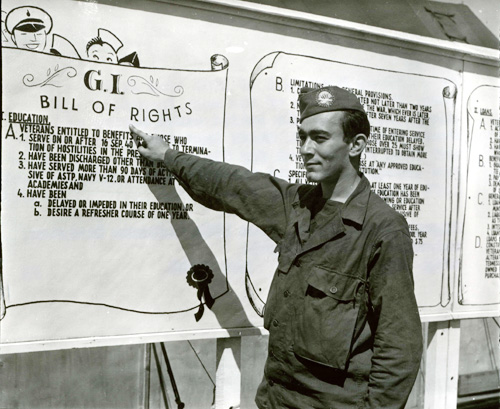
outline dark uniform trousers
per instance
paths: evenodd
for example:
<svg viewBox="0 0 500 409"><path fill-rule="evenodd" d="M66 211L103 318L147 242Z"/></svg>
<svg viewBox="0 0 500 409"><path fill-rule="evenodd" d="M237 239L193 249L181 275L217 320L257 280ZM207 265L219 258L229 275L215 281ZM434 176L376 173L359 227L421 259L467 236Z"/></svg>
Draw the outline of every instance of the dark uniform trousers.
<svg viewBox="0 0 500 409"><path fill-rule="evenodd" d="M418 372L423 345L420 319L414 293L412 271L413 251L406 220L371 190L368 180L363 176L357 188L339 210L328 213L328 205L314 217L320 222L311 233L311 210L322 198L320 186L291 184L266 174L251 172L243 168L169 150L165 156L165 164L194 200L212 209L236 214L263 230L277 244L278 266L272 282L264 313L264 327L269 330L269 350L262 382L257 392L256 401L259 408L395 409L404 407Z"/></svg>

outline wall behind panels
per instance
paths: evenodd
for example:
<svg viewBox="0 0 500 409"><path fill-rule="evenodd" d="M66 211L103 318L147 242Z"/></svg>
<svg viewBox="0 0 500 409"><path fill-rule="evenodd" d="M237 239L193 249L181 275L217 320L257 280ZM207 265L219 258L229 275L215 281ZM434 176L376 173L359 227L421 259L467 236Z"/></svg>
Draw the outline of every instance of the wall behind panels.
<svg viewBox="0 0 500 409"><path fill-rule="evenodd" d="M160 345L137 345L35 352L0 356L0 407L33 408L90 408L148 408L164 408L167 400L171 408L175 406L175 395L162 354ZM461 320L462 338L460 344L460 362L458 388L458 403L463 405L473 401L477 402L485 396L498 400L498 367L500 363L497 345L498 339L498 329L490 318ZM212 340L178 341L165 343L167 353L180 399L189 408L207 408L211 406L216 392L216 341ZM255 408L253 401L258 384L262 376L267 347L267 336L248 336L242 338L241 353L241 408ZM423 364L405 409L424 408L424 383L426 376ZM437 365L444 365L441 356Z"/></svg>
<svg viewBox="0 0 500 409"><path fill-rule="evenodd" d="M85 409L105 408L127 409L144 408L157 409L178 407L171 379L175 381L179 401L185 404L185 408L200 409L213 407L216 391L216 340L197 340L193 341L176 341L165 343L173 375L170 379L160 344L136 345L51 351L1 355L0 360L0 407L66 409L70 408ZM267 336L248 336L242 338L241 353L241 396L238 406L243 409L256 408L254 401L256 390L262 377L267 348ZM423 372L418 375L414 389L405 409L421 409L423 402Z"/></svg>

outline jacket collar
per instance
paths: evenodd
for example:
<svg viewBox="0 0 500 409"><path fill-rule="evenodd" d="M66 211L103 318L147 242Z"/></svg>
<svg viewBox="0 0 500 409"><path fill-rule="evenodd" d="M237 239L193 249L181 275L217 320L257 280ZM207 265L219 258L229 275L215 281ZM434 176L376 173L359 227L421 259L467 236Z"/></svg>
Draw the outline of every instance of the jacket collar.
<svg viewBox="0 0 500 409"><path fill-rule="evenodd" d="M366 215L370 193L371 195L370 183L363 173L361 173L361 180L356 188L345 203L342 212L342 219L351 221L355 223L361 227L363 225Z"/></svg>
<svg viewBox="0 0 500 409"><path fill-rule="evenodd" d="M361 180L356 188L345 203L341 210L340 215L338 213L317 228L306 242L301 252L306 251L323 243L330 240L345 231L345 223L350 224L354 223L360 227L363 225L366 214L370 192L370 184L365 176L361 173ZM291 216L291 223L295 225L296 233L301 241L304 242L305 233L309 228L311 220L311 209L315 201L321 200L322 196L321 186L317 186L299 191L296 199L292 204L293 210Z"/></svg>
<svg viewBox="0 0 500 409"><path fill-rule="evenodd" d="M370 183L364 174L360 173L361 179L358 185L345 203L341 211L341 216L343 220L351 221L360 226L363 225L366 214L369 199L371 191L370 188ZM303 193L299 191L296 198L292 204L294 211L292 214L292 224L298 221L301 223L310 221L311 211L314 202L322 199L322 191L320 185L316 185Z"/></svg>

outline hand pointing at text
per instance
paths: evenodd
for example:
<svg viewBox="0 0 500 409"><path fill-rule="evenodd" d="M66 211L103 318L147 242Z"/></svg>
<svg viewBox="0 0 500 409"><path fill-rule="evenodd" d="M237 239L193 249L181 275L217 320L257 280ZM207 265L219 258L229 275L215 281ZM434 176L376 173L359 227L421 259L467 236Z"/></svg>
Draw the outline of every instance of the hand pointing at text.
<svg viewBox="0 0 500 409"><path fill-rule="evenodd" d="M170 149L170 145L159 136L146 133L136 128L134 125L130 124L129 129L132 137L138 148L139 153L147 159L155 162L164 160L164 157L167 150ZM142 138L142 142L137 141L137 137Z"/></svg>

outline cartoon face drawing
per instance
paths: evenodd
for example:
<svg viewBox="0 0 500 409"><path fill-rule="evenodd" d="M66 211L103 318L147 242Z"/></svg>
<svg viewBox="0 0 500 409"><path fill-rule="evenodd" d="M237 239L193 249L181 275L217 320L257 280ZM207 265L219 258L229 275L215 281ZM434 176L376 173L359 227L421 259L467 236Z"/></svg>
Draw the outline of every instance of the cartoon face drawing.
<svg viewBox="0 0 500 409"><path fill-rule="evenodd" d="M48 35L44 27L42 29L33 32L29 31L24 31L20 29L15 29L12 35L12 39L18 48L26 48L30 50L40 51L44 51L47 41L47 37Z"/></svg>
<svg viewBox="0 0 500 409"><path fill-rule="evenodd" d="M99 27L97 37L92 38L87 44L86 49L88 59L92 61L96 61L113 64L117 64L138 67L140 64L137 52L133 52L121 58L118 55L119 50L123 47L123 44L117 36L110 31Z"/></svg>
<svg viewBox="0 0 500 409"><path fill-rule="evenodd" d="M52 19L48 13L39 8L31 6L26 6L13 9L7 16L5 22L6 29L11 35L12 40L17 47L35 51L44 51L47 44L48 35L52 28Z"/></svg>
<svg viewBox="0 0 500 409"><path fill-rule="evenodd" d="M87 48L87 54L88 58L92 60L116 64L118 63L118 57L116 52L110 44L103 42L101 38L96 38Z"/></svg>

